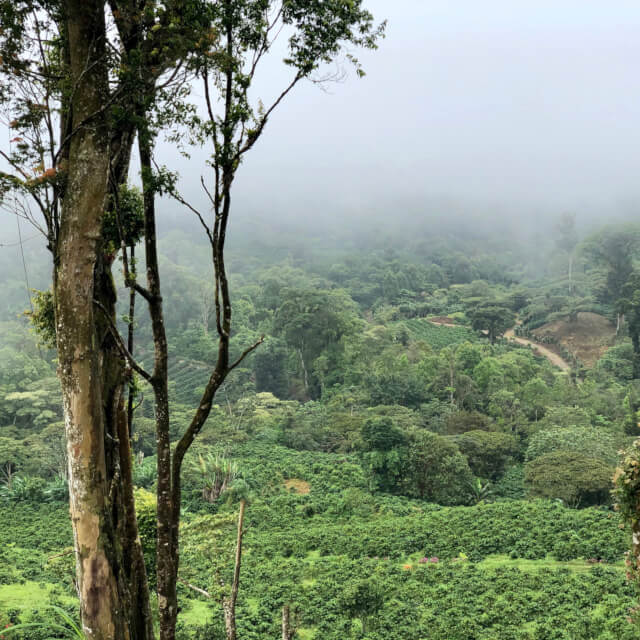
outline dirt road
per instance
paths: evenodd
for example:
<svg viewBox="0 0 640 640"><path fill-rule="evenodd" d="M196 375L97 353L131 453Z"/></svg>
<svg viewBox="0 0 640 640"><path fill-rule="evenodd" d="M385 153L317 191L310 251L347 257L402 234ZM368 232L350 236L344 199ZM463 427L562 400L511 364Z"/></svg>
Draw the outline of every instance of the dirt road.
<svg viewBox="0 0 640 640"><path fill-rule="evenodd" d="M513 327L503 335L507 339L523 345L532 347L533 351L539 355L546 357L551 363L566 372L570 371L571 366L568 362L545 346L525 338L515 336L515 331Z"/></svg>
<svg viewBox="0 0 640 640"><path fill-rule="evenodd" d="M559 355L543 345L528 339L515 336L515 327L505 332L504 337L509 340L525 346L530 346L536 354L545 357L555 366L566 372L570 371L571 365ZM453 323L443 321L440 319L432 319L428 321L439 326L453 327L460 326Z"/></svg>

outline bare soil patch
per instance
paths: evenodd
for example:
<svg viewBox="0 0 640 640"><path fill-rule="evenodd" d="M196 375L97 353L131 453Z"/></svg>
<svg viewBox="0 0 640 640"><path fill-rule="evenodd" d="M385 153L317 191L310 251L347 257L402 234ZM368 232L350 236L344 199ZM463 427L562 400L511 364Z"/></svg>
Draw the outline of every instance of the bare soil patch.
<svg viewBox="0 0 640 640"><path fill-rule="evenodd" d="M437 316L428 318L428 321L432 323L437 325L450 326L457 326L454 319L446 316Z"/></svg>
<svg viewBox="0 0 640 640"><path fill-rule="evenodd" d="M590 312L580 312L576 322L571 323L566 320L559 320L542 326L533 332L536 338L540 339L547 335L554 338L571 353L575 354L579 361L588 367L593 367L595 363L613 344L615 340L615 328L606 317ZM547 348L553 351L559 351L556 344L547 344Z"/></svg>
<svg viewBox="0 0 640 640"><path fill-rule="evenodd" d="M288 490L292 490L296 493L302 495L306 495L310 493L310 484L302 479L295 478L291 478L284 481L284 485Z"/></svg>

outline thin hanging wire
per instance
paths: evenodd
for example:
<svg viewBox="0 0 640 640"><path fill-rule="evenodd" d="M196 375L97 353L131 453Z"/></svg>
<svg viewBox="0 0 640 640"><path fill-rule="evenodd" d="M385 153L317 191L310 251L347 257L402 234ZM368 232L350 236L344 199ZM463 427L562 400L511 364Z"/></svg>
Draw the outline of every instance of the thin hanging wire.
<svg viewBox="0 0 640 640"><path fill-rule="evenodd" d="M40 234L36 234L34 235L29 237L22 240L18 242L8 243L0 243L0 248L7 248L16 247L25 243L40 236Z"/></svg>
<svg viewBox="0 0 640 640"><path fill-rule="evenodd" d="M21 257L24 274L26 290L32 316L34 311L30 285L29 286L28 272L24 252L20 223L20 216L17 214L18 208L17 196L14 190L13 198L14 202L14 210L16 213L15 217L17 225L18 237L18 244L20 248ZM12 143L9 139L9 149L11 150Z"/></svg>
<svg viewBox="0 0 640 640"><path fill-rule="evenodd" d="M19 216L17 215L14 217L16 218L18 233L19 243L22 262L24 273L26 289L32 316L34 312L33 305L30 284L29 286L28 274L24 252L20 223Z"/></svg>
<svg viewBox="0 0 640 640"><path fill-rule="evenodd" d="M21 230L20 221L20 217L17 212L17 196L14 191L14 208L18 234L18 246L19 244L24 275L26 291L29 303L32 318L34 314L34 308L32 296L32 290L29 283L28 273L24 251L24 242L32 238L29 238L23 241ZM43 356L40 344L37 340L36 344L39 355L41 359Z"/></svg>

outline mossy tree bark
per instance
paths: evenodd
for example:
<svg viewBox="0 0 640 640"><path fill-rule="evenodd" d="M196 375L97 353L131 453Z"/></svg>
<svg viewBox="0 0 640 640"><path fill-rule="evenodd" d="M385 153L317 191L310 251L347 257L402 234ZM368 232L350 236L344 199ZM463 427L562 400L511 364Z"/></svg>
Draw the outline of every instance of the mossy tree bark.
<svg viewBox="0 0 640 640"><path fill-rule="evenodd" d="M54 249L54 291L56 311L56 331L69 463L70 507L75 543L77 588L80 599L82 626L87 637L99 640L116 639L139 640L153 637L143 559L137 531L132 489L130 448L124 404L125 367L111 329L115 316L115 295L109 262L103 254L101 238L102 220L109 189L111 142L107 113L109 98L105 44L104 3L93 0L66 0L63 5L68 43L68 60L73 91L65 129L71 133L65 155L67 163L67 184L62 202L59 234Z"/></svg>

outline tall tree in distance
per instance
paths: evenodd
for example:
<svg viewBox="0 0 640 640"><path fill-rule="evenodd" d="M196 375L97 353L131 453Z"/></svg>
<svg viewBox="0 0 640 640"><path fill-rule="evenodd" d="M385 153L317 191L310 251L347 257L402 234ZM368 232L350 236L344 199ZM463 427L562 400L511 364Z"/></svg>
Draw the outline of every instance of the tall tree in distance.
<svg viewBox="0 0 640 640"><path fill-rule="evenodd" d="M470 313L473 329L480 332L486 332L491 344L495 343L497 338L501 336L509 329L514 326L516 317L514 313L507 307L492 301L477 305Z"/></svg>
<svg viewBox="0 0 640 640"><path fill-rule="evenodd" d="M640 272L633 272L629 279L622 289L622 296L618 303L618 312L626 315L629 335L631 339L633 348L633 379L640 379Z"/></svg>
<svg viewBox="0 0 640 640"><path fill-rule="evenodd" d="M353 302L341 293L321 290L300 290L288 288L283 290L281 305L274 318L274 329L277 334L283 336L285 340L298 354L302 382L305 396L317 398L321 390L320 381L313 374L313 363L327 348L337 349L342 337L354 333L357 328L357 317Z"/></svg>
<svg viewBox="0 0 640 640"><path fill-rule="evenodd" d="M575 250L578 243L578 236L576 228L576 214L566 213L560 217L555 229L557 233L556 242L557 247L567 253L569 258L568 263L569 295L571 296L573 292L573 266L575 254Z"/></svg>
<svg viewBox="0 0 640 640"><path fill-rule="evenodd" d="M640 240L640 228L636 225L625 225L623 226L609 226L594 234L586 240L582 249L598 265L604 270L604 278L596 293L600 302L610 305L616 309L617 319L615 332L619 333L623 319L623 314L617 303L623 296L623 288L630 278L633 271L633 257Z"/></svg>

